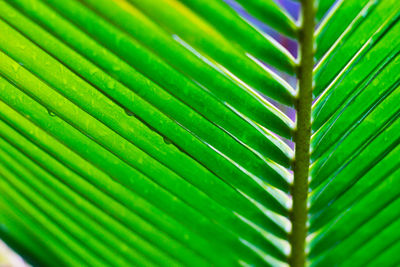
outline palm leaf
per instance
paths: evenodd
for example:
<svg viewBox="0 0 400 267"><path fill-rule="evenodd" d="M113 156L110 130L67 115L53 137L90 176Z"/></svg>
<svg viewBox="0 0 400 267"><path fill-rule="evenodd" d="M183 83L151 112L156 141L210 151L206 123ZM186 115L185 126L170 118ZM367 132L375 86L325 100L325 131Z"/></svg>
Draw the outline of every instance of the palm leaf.
<svg viewBox="0 0 400 267"><path fill-rule="evenodd" d="M399 244L400 203L398 186L400 182L399 75L397 70L399 59L400 7L395 0L301 1L301 21L295 21L282 6L271 0L241 0L229 5L223 1L189 0L138 1L134 0L0 0L0 72L0 237L33 265L200 266L214 265L221 266L247 265L264 266L394 266L400 263ZM293 39L298 43L300 56L297 60L283 45L261 30L259 25L268 25L270 34ZM292 108L296 111L296 122L290 118Z"/></svg>

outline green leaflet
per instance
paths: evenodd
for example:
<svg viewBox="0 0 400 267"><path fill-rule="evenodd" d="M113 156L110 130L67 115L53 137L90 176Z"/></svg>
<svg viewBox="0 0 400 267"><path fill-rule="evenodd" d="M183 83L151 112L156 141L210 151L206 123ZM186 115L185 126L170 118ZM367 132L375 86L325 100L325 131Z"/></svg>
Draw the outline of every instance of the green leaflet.
<svg viewBox="0 0 400 267"><path fill-rule="evenodd" d="M359 229L355 230L353 234L346 239L334 249L323 254L322 255L323 260L319 262L317 258L315 266L323 266L339 258L343 262L339 262L344 266L350 266L355 263L359 266L366 264L369 262L382 252L376 247L385 247L398 239L399 237L395 228L399 226L399 207L400 201L397 199L382 209L382 211L377 213L376 216L369 221L362 224ZM367 207L363 206L365 210ZM355 206L351 208L357 208Z"/></svg>
<svg viewBox="0 0 400 267"><path fill-rule="evenodd" d="M375 42L373 46L366 49L357 58L354 65L350 66L343 74L342 72L340 79L338 79L326 89L324 93L316 102L313 109L314 118L313 125L313 129L320 129L323 125L338 109L352 93L358 91L367 84L387 66L398 54L400 42L396 37L400 31L400 24L396 23L381 38L379 42ZM391 41L391 48L387 49L387 43Z"/></svg>
<svg viewBox="0 0 400 267"><path fill-rule="evenodd" d="M392 265L395 266L399 264L400 260L398 256L398 252L400 248L400 241L396 241L391 244L387 245L385 250L382 251L375 259L371 259L371 264L375 264L377 266L383 266L388 265L388 266Z"/></svg>
<svg viewBox="0 0 400 267"><path fill-rule="evenodd" d="M96 126L97 130L96 132L92 132L91 135L96 139L97 139L97 135L99 139L101 144L104 145L110 149L111 149L110 144L115 150L117 144L118 143L114 142L109 143L108 142L112 140L110 139L106 136L110 134L105 133L109 130L107 130L98 124L94 123L98 126ZM67 115L70 116L77 116L82 118L82 122L88 119L89 119L89 121L93 120L91 119L78 110L74 109L70 109L73 107L71 105L67 108L68 105L65 107L67 111L69 109L68 113L72 115ZM48 107L51 111L52 112L59 115L59 116L64 113L59 108L63 109L62 105L60 104L63 102L67 103L59 97L59 100L55 102L59 103L55 106L52 106ZM91 126L86 124L78 123L78 124L82 125L78 127L81 129L83 129L82 130L91 128ZM55 94L53 92L52 94L45 96L49 99L57 99ZM138 151L137 152L130 155L126 154L128 158L134 156L132 155L136 155ZM47 103L51 103L47 101L43 99L44 95L42 95L41 100ZM33 63L31 63L25 61L26 66L28 66ZM17 68L19 67L15 62L13 68ZM51 92L47 89L46 89L42 92L46 92L50 93ZM95 98L95 94L92 91L91 95ZM68 74L68 72L63 72L64 76ZM125 145L124 146L128 145L127 143L123 142L121 143ZM53 63L49 61L48 61L50 65ZM164 175L160 173L159 177ZM40 72L40 68L36 70ZM53 80L52 83L56 82L57 81ZM63 86L59 84L58 84L57 86ZM174 185L176 189L176 186L180 186L178 185ZM10 72L8 75L12 75ZM17 80L13 80L17 82L19 81ZM71 119L67 119L70 121L71 123ZM105 105L102 109L104 110ZM43 85L41 87L44 89ZM82 85L81 83L81 87L83 88ZM101 118L99 119L103 119L105 118ZM107 145L105 144L107 143L109 144ZM142 160L138 161L141 162ZM23 71L22 68L21 71ZM80 127L84 127L82 128L80 128ZM101 133L104 132L104 134ZM116 137L115 134L114 137ZM196 224L197 223L193 224L196 225ZM13 76L8 76L11 77ZM40 92L39 90L38 93ZM130 161L132 160L127 160ZM164 202L163 200L162 203Z"/></svg>
<svg viewBox="0 0 400 267"><path fill-rule="evenodd" d="M75 252L79 255L89 264L105 265L106 261L109 264L114 261L120 264L126 264L122 257L117 257L108 251L106 246L97 240L88 232L84 230L71 219L74 217L67 216L67 212L62 212L51 205L37 193L32 190L27 186L30 184L19 180L23 176L29 180L29 176L18 168L15 168L17 175L10 173L7 169L2 166L0 170L3 174L3 178L6 177L5 181L9 182L12 187L7 188L8 194L13 195L13 187L21 193L30 203L43 209L43 215L53 222L56 228L59 227L63 230L68 232L80 242L84 245L79 251L77 247ZM26 203L23 204L29 211L30 205ZM6 162L8 158L2 155L3 158ZM74 248L76 246L70 242L69 244ZM51 225L49 221L44 224ZM15 194L13 197L17 199L18 198ZM57 199L52 199L52 201L57 201Z"/></svg>
<svg viewBox="0 0 400 267"><path fill-rule="evenodd" d="M374 81L351 101L340 114L340 117L335 118L334 124L338 123L342 128L331 130L323 136L328 140L322 143L327 143L332 146L328 150L325 146L325 156L320 155L320 160L315 162L312 171L315 176L312 184L318 184L331 172L339 167L347 157L357 152L357 149L368 142L368 140L372 140L387 128L393 123L396 125L396 121L400 111L398 108L400 75L394 76L390 65L380 74L383 76L377 76L375 81ZM391 142L396 142L396 135L392 135L391 141L385 142L385 146L390 145ZM400 58L393 62L392 66L396 66ZM336 142L340 143L341 148L335 146ZM349 127L348 122L352 122L353 127ZM316 153L320 150L317 145ZM389 74L391 77L384 77ZM379 87L375 86L379 83ZM380 79L383 77L387 79Z"/></svg>
<svg viewBox="0 0 400 267"><path fill-rule="evenodd" d="M88 3L110 20L149 47L153 47L153 51L160 55L182 72L186 72L191 77L222 100L226 101L239 111L247 116L253 112L246 112L246 110L252 110L256 109L263 113L262 117L257 114L258 118L251 115L248 116L274 132L287 136L290 132L289 125L287 118L283 117L274 107L267 106L267 110L264 105L260 107L261 103L249 96L241 99L236 99L232 96L236 91L235 95L242 95L243 90L237 87L234 83L230 82L214 69L195 57L191 52L187 51L139 11L125 2L95 1L88 1ZM189 86L185 91L177 90L173 93L184 102L188 104L231 134L238 137L246 144L250 145L265 155L282 164L287 164L287 160L282 160L284 157L280 151L273 154L278 154L279 158L274 156L271 152L277 148L275 144L269 146L265 144L264 137L259 133L255 133L254 129L234 116L206 92L195 86ZM282 145L282 149L284 153L288 154L290 149L286 148ZM204 102L207 102L207 107L204 107ZM151 31L151 35L145 34ZM166 88L172 87L166 84ZM180 58L179 55L186 55ZM244 132L243 129L250 129ZM227 114L223 117L220 115Z"/></svg>
<svg viewBox="0 0 400 267"><path fill-rule="evenodd" d="M54 234L54 227L50 227L50 229L43 230L43 228L39 227L40 223L43 222L43 217L34 213L33 216L28 216L24 217L23 214L32 214L23 209L14 202L19 202L13 194L12 200L6 197L2 193L1 201L2 216L1 217L2 223L7 225L7 231L2 230L2 237L11 244L18 248L18 243L23 244L19 251L23 255L28 259L30 255L35 258L35 262L46 264L51 264L55 262L63 262L70 265L77 264L82 261L66 246L67 242L62 238L64 237L61 233ZM3 181L4 179L2 175L1 186L2 192L6 191L6 189L14 190ZM46 247L48 248L48 255L43 254L38 245L43 245L49 243ZM12 233L13 231L17 231L18 235L13 235L11 238L6 235L8 231ZM31 227L36 227L35 232L26 230ZM31 248L27 251L26 247L27 243Z"/></svg>
<svg viewBox="0 0 400 267"><path fill-rule="evenodd" d="M291 17L280 7L274 1L270 0L237 0L248 12L254 16L267 24L278 31L291 37L295 37L297 33L296 32L296 27L295 23Z"/></svg>
<svg viewBox="0 0 400 267"><path fill-rule="evenodd" d="M120 84L88 62L82 58L75 54L62 44L43 32L40 36L41 30L28 23L35 30L33 35L33 30L29 31L31 37L38 41L44 47L51 49L54 53L58 52L57 48L63 48L61 53L56 53L69 65L91 82L100 88L109 95L114 97L118 102L127 106L129 110L134 112L158 130L166 135L172 141L187 150L189 154L199 157L206 165L212 169L216 169L215 164L218 160L218 155L214 154L212 150L197 140L186 131L168 119L168 118L138 97L134 95ZM230 208L235 209L239 208L242 215L261 212L239 197L238 194L232 193L233 189L225 185L216 177L211 176L206 173L209 178L203 180L195 179L190 181L201 188L210 189L209 184L213 185L212 193L219 201L223 201L224 205L236 204ZM241 173L228 163L224 165L220 163L216 172L223 177L230 175L235 176L244 176ZM274 206L274 200L272 197L266 205L279 212L284 212L282 206L277 203ZM95 69L97 75L92 75L84 71L85 67L91 70ZM240 190L254 197L245 187ZM25 20L21 17L14 16L19 19L15 20L21 23ZM238 181L231 180L232 183L240 188ZM112 89L106 86L110 83L114 83ZM259 189L255 189L261 192L263 196L265 191ZM48 40L48 43L42 42L39 40ZM9 14L12 14L12 10L9 10ZM256 220L257 216L251 219ZM187 178L192 178L191 175ZM21 30L27 28L20 28Z"/></svg>
<svg viewBox="0 0 400 267"><path fill-rule="evenodd" d="M134 236L122 225L117 221L111 218L99 208L95 206L69 187L58 180L53 174L38 166L34 162L4 140L0 140L0 144L3 154L2 158L7 160L11 170L19 168L24 172L21 176L22 178L29 177L28 183L38 190L42 196L48 197L49 201L53 202L62 207L67 214L79 221L86 227L86 231L90 232L99 239L120 253L130 261L137 262L137 264L146 264L155 260L160 264L162 262L169 262L169 264L174 264L174 260L148 245L139 238ZM152 258L151 260L147 259L138 253L137 250L147 252L146 256ZM138 244L141 244L140 248L136 248ZM80 187L71 188L76 190ZM79 213L80 210L86 214ZM4 124L3 127L8 127ZM100 225L97 221L101 222Z"/></svg>
<svg viewBox="0 0 400 267"><path fill-rule="evenodd" d="M332 7L335 3L336 2L337 2L341 3L346 1L328 0L319 0L318 2L318 6L316 16L317 19L319 20L325 16L326 14ZM338 5L337 3L336 5Z"/></svg>
<svg viewBox="0 0 400 267"><path fill-rule="evenodd" d="M399 152L399 96L398 54L400 50L397 40L399 35L398 6L388 1L342 1L321 25L317 39L320 51L318 56L327 51L315 69L316 84L315 95L320 95L313 108L314 121L313 125L314 135L312 139L312 161L311 174L313 178L310 184L312 191L309 197L310 207L310 266L325 266L332 263L342 266L376 266L385 262L392 266L400 260L391 250L400 237L393 233L400 216L398 212L399 198L398 190L394 189L398 183L400 161ZM394 259L384 259L390 255Z"/></svg>
<svg viewBox="0 0 400 267"><path fill-rule="evenodd" d="M400 7L394 4L396 1L382 1L378 2L371 0L368 6L356 16L355 22L351 24L319 62L315 70L315 74L316 86L314 91L315 95L319 95L334 79L339 73L347 68L346 63L347 64L368 46L379 40L379 37L398 19Z"/></svg>
<svg viewBox="0 0 400 267"><path fill-rule="evenodd" d="M165 250L178 252L181 258L193 259L194 254L147 222L140 217L143 217L163 230L172 234L175 238L183 240L197 240L192 244L195 246L202 243L198 238L194 237L186 231L182 231L182 228L167 216L135 194L130 190L116 182L107 175L104 174L71 151L65 148L59 143L54 140L51 136L47 136L44 132L23 120L8 108L3 106L2 114L10 113L14 120L10 121L10 117L6 118L12 126L28 134L29 138L46 148L46 152L56 156L58 150L63 152L61 159L68 166L73 166L73 170L83 176L85 179L78 179L78 181L75 174L67 169L39 150L34 151L33 156L41 158L34 158L51 170L57 171L59 175L69 183L73 185L78 192L83 189L87 192L85 196L93 201L96 205L100 205L101 209L105 211L129 228ZM144 242L140 242L128 231L127 237L139 245ZM96 189L97 186L104 188L111 198L102 194L100 190ZM202 251L207 250L207 246L201 246ZM29 133L29 129L36 129L36 132ZM20 149L26 149L26 145L30 145L25 143ZM8 138L14 137L15 133L8 135ZM86 179L94 185L87 184ZM126 230L121 233L127 234ZM145 250L147 246L142 246ZM30 150L29 154L33 154Z"/></svg>
<svg viewBox="0 0 400 267"><path fill-rule="evenodd" d="M369 193L368 197L364 198L355 205L338 220L331 225L328 224L325 231L315 238L311 244L313 248L313 253L309 254L312 256L330 248L339 240L353 232L356 232L357 228L367 223L371 224L378 220L384 220L378 224L383 227L394 220L392 219L398 219L398 203L394 201L400 196L395 186L399 181L399 171L396 171L387 177L382 183ZM369 213L372 212L375 214L374 218L371 220ZM356 239L357 235L349 237ZM372 231L370 233L376 233L376 231ZM379 195L379 201L376 200ZM367 208L369 212L366 212L365 212Z"/></svg>
<svg viewBox="0 0 400 267"><path fill-rule="evenodd" d="M344 263L344 266L351 266L352 263L356 263L360 265L366 264L370 262L374 262L380 256L390 250L399 239L398 228L400 225L398 218L399 215L394 212L391 214L398 217L391 216L397 220L382 231L380 231L380 228L371 228L368 230L375 230L380 233L376 237L363 247L356 252L349 260ZM393 265L393 266L398 265L399 261L396 256L392 256L392 259L386 259L386 263L380 263L388 266ZM372 264L380 264L379 262ZM377 226L381 228L381 225Z"/></svg>
<svg viewBox="0 0 400 267"><path fill-rule="evenodd" d="M348 30L349 24L352 27L356 27L373 9L378 2L375 0L348 0L346 1L340 0L335 6L328 16L321 23L316 32L316 41L318 44L316 53L316 57L319 59L331 48L334 43L344 32ZM318 12L321 14L329 9L335 1L333 0L321 0ZM360 12L364 12L361 15Z"/></svg>
<svg viewBox="0 0 400 267"><path fill-rule="evenodd" d="M91 138L90 143L96 142L107 150L119 155L118 159L122 161L117 169L114 165L116 177L124 177L124 184L139 193L147 195L148 200L157 205L161 205L162 209L166 209L169 214L181 221L185 218L185 223L200 234L212 234L218 240L236 245L239 249L241 245L233 233L220 230L212 221L199 213L215 211L221 211L220 223L224 224L229 228L238 230L244 223L240 223L240 219L235 216L227 210L220 209L202 193L194 189L191 185L186 183L175 174L142 152L136 147L111 132L110 129L99 123L67 100L33 77L29 80L29 74L22 69L20 71L26 77L24 81L16 79L14 81L26 88L28 82L35 85L36 90L35 95L41 102L50 103L49 99L56 100L54 105L47 108L71 124ZM32 102L26 109L27 114L38 123L45 123L42 127L56 127L57 126L48 121L52 119L43 107L41 115ZM250 240L262 246L271 246L271 249L276 249L276 255L280 255L278 250L269 244L260 241L265 239L254 230L242 227L246 232L242 235L249 235ZM75 134L70 135L74 137L68 145L78 147L78 140L86 137ZM284 231L276 224L273 233L284 236ZM19 105L29 100L27 99L21 102L8 98L10 102ZM199 207L203 201L206 206L212 209L203 209ZM4 91L8 95L17 95L18 92ZM90 157L98 157L100 152L94 152ZM179 199L171 193L177 193L179 197L183 197L185 201ZM129 172L126 176L121 176L122 171ZM182 194L189 189L190 194ZM48 119L42 120L46 114ZM65 135L57 137L65 139ZM103 159L108 161L109 155ZM135 177L135 179L126 179L129 177ZM145 190L145 188L152 188L152 190ZM42 115L41 119L35 116ZM236 221L233 225L230 220ZM18 67L15 62L13 67ZM63 127L59 127L60 133ZM105 161L101 167L105 167ZM185 202L189 201L189 207ZM181 211L178 216L177 210Z"/></svg>
<svg viewBox="0 0 400 267"><path fill-rule="evenodd" d="M255 89L280 102L290 105L292 104L294 91L285 81L279 79L246 56L244 51L237 50L218 32L217 32L208 24L199 18L183 5L174 0L164 0L156 2L150 1L143 1L129 0L144 11L143 12L156 21L163 27L168 30L170 34L175 34L195 48L208 55L232 73ZM275 61L286 62L288 55L281 52L282 57ZM164 8L156 8L156 6L171 6L176 10ZM185 23L177 23L184 18Z"/></svg>
<svg viewBox="0 0 400 267"><path fill-rule="evenodd" d="M278 69L292 73L293 70L285 68L282 61L283 59L276 58L276 55L281 53L288 54L286 50L272 38L260 32L254 27L243 20L240 16L224 3L216 1L196 0L179 0L192 9L213 25L229 40L235 42L238 46L242 46L251 54L263 61L274 66ZM276 26L281 33L287 32L289 36L295 36L296 25L283 13L281 9L270 10L270 6L276 3L270 3L272 4L259 13L264 13L264 18L270 20L272 27ZM288 55L286 61L292 62L296 61ZM265 11L277 12L272 14L269 17ZM251 3L251 1L242 1L243 4ZM245 38L246 42L242 42ZM278 16L282 19L277 19Z"/></svg>
<svg viewBox="0 0 400 267"><path fill-rule="evenodd" d="M235 141L231 139L228 135L221 132L207 121L201 119L195 112L191 110L164 91L160 91L158 87L148 87L139 86L135 83L142 81L141 77L131 69L128 65L124 64L120 61L115 62L115 58L111 58L111 62L108 54L101 53L102 50L93 50L90 46L85 48L85 54L89 53L89 57L108 71L115 75L125 83L139 91L140 95L145 97L156 106L162 105L162 110L168 109L168 113L173 112L173 118L185 127L223 153L230 154L229 157L240 164L241 163L253 165L258 170L253 174L260 175L259 178L267 179L271 181L277 179L275 185L283 188L287 187L284 181L280 181L279 175L275 174L273 168L275 168L274 164L266 165L264 160L258 158L253 155L254 161L244 161L243 154L252 154ZM70 37L75 42L85 41L74 35ZM131 56L130 50L126 50L127 56ZM192 118L199 118L199 120L194 122ZM143 83L148 84L149 80L144 80ZM135 64L136 60L132 59L132 64ZM232 152L235 152L236 156L232 157ZM86 70L92 75L96 72L90 73L90 70ZM122 48L125 49L131 48L131 46ZM135 80L131 79L132 76L137 78ZM156 93L158 98L153 99ZM212 135L208 134L211 132L215 133ZM115 64L119 65L117 68ZM145 62L148 60L142 60ZM158 67L158 65L152 66ZM239 150L233 148L239 148ZM173 103L167 102L172 101Z"/></svg>
<svg viewBox="0 0 400 267"><path fill-rule="evenodd" d="M357 170L353 171L352 169L348 168L342 173L336 177L331 186L325 190L324 195L328 197L330 201L334 202L331 206L318 207L318 205L314 205L311 211L312 215L310 220L311 224L310 228L312 232L321 227L332 219L340 215L341 211L347 209L353 205L357 200L362 198L366 195L384 179L397 170L400 164L396 159L398 159L400 151L400 147L397 147L380 160L379 163L374 166L365 174L361 177L358 175ZM350 183L346 183L346 177L357 177L357 183L352 182ZM342 194L338 194L339 191Z"/></svg>
<svg viewBox="0 0 400 267"><path fill-rule="evenodd" d="M389 109L383 113L378 117L382 119L377 121L376 124L368 127L369 132L374 132L378 128L380 124L385 122L386 118L390 118L395 115L398 111L397 103L399 99L398 90L400 75L393 75L393 71L399 67L400 57L396 57L381 70L363 83L360 84L360 88L349 97L346 101L335 113L328 121L328 125L332 125L337 123L341 125L340 129L335 128L321 127L314 137L314 148L313 157L319 157L324 153L329 153L329 148L354 127L356 121L359 123L358 127L362 127L364 123L375 122L371 119L365 117L373 111L374 107L379 104ZM363 136L367 136L368 131L363 133L359 138L363 138Z"/></svg>

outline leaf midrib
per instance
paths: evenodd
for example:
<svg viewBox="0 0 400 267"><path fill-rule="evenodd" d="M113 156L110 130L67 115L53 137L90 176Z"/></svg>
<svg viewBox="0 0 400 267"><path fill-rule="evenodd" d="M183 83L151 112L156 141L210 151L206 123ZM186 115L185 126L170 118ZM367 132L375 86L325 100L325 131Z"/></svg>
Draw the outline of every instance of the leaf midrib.
<svg viewBox="0 0 400 267"><path fill-rule="evenodd" d="M294 133L295 149L295 161L293 162L294 180L291 190L291 194L293 199L293 206L290 214L290 218L292 225L292 231L290 235L291 253L288 260L291 267L300 267L305 266L306 256L305 244L307 233L307 225L308 211L307 206L309 167L310 167L310 155L311 123L312 95L313 83L314 51L314 40L315 18L314 0L303 0L301 8L302 24L299 30L300 62L297 74L299 82L299 90L295 105L297 117L297 125Z"/></svg>

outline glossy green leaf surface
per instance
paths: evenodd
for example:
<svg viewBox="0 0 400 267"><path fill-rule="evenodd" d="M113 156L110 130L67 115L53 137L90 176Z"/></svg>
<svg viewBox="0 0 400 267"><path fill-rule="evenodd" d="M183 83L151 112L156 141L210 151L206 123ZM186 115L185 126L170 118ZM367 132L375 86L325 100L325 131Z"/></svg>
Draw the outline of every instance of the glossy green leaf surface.
<svg viewBox="0 0 400 267"><path fill-rule="evenodd" d="M200 15L211 24L214 25L221 34L230 41L234 42L239 46L243 46L247 52L253 55L257 58L282 70L293 72L282 64L289 59L291 63L295 60L288 55L284 61L273 62L275 55L283 53L285 54L289 53L283 47L272 38L264 34L251 25L225 4L217 1L195 0L182 0L180 1ZM280 32L284 32L291 36L295 36L296 27L286 14L282 13L282 9L278 9L276 3L267 3L268 7L261 8L260 14L265 14L263 18L268 19L269 25L278 28ZM261 1L254 3L257 1L242 1L242 4L246 6L246 4L260 5ZM259 10L259 6L254 6L253 10ZM271 11L270 15L265 11ZM273 4L277 7L272 8ZM250 12L255 16L257 14Z"/></svg>
<svg viewBox="0 0 400 267"><path fill-rule="evenodd" d="M176 34L191 46L215 60L217 64L220 64L244 82L261 92L276 100L286 104L292 104L294 91L286 82L276 77L273 73L268 71L246 55L245 51L237 49L230 44L220 33L216 31L206 22L194 14L186 7L173 0L164 0L156 2L148 1L129 0L140 8L146 14L171 34ZM273 54L276 59L271 57L271 65L284 64L281 68L290 69L289 65L295 65L290 60L289 55L277 50ZM174 9L164 8L163 7L171 6ZM183 19L186 23L177 23ZM162 8L156 8L157 6Z"/></svg>
<svg viewBox="0 0 400 267"><path fill-rule="evenodd" d="M296 36L296 27L295 23L288 13L272 0L238 0L238 4L239 3L251 14L263 22L267 24L278 31L284 34L292 37Z"/></svg>
<svg viewBox="0 0 400 267"><path fill-rule="evenodd" d="M320 61L315 71L315 79L316 83L315 94L318 95L322 92L323 88L326 88L342 70L346 69L346 64L351 62L355 56L359 54L379 40L380 36L384 34L397 20L399 15L400 6L395 4L396 0L390 1L377 1L371 0L359 13L355 10L357 15L351 23L340 36L335 35L331 38L321 39L322 40L335 40L329 50Z"/></svg>
<svg viewBox="0 0 400 267"><path fill-rule="evenodd" d="M397 232L399 216L399 172L400 162L399 145L400 141L399 124L399 86L400 78L398 68L400 47L397 40L400 35L399 11L400 6L391 1L341 1L321 25L316 40L319 46L317 56L322 57L315 70L316 87L314 93L318 98L313 107L313 128L315 132L312 139L311 193L309 197L310 207L310 266L328 266L333 263L337 266L395 266L400 260L392 251L399 239Z"/></svg>
<svg viewBox="0 0 400 267"><path fill-rule="evenodd" d="M397 266L400 262L400 84L400 6L395 0L299 1L295 4L270 0L148 0L0 0L0 238L34 266L361 266Z"/></svg>
<svg viewBox="0 0 400 267"><path fill-rule="evenodd" d="M335 6L335 2L337 6L338 5L341 5L339 4L345 1L327 0L319 0L318 4L318 8L316 14L316 18L319 20L325 16L326 16L330 9L333 9Z"/></svg>

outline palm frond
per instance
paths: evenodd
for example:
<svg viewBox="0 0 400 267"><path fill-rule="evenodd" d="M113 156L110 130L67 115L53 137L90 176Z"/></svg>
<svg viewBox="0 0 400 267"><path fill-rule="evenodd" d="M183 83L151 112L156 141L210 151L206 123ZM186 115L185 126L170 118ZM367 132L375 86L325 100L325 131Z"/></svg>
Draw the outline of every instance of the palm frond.
<svg viewBox="0 0 400 267"><path fill-rule="evenodd" d="M33 265L104 266L336 266L394 266L400 263L400 192L398 188L400 181L400 75L398 71L400 60L400 6L396 0L299 1L302 11L298 22L275 0L208 1L204 0L0 0L0 48L0 237ZM298 44L298 58L274 38L261 30L259 25L265 25L271 32ZM295 109L297 117L295 122L286 111ZM295 150L287 144L294 141Z"/></svg>
<svg viewBox="0 0 400 267"><path fill-rule="evenodd" d="M0 30L8 39L0 43L2 63L1 69L2 139L4 147L4 201L10 202L14 197L20 199L16 208L45 233L36 237L43 242L48 235L54 236L71 255L57 260L73 264L82 260L90 265L135 262L141 266L147 263L173 265L236 264L241 261L259 263L284 261L288 252L286 248L288 200L284 192L289 189L290 174L281 166L289 166L292 150L266 128L287 137L291 136L292 122L281 112L244 84L238 83L226 74L227 70L213 59L214 64L204 59L210 55L194 53L188 49L200 39L180 43L161 25L155 23L140 10L126 1L76 2L20 0L9 3L2 0ZM291 104L290 86L272 76L260 76L266 71L244 54L243 48L232 46L230 53L239 54L262 81L288 92L287 97L277 93L274 97ZM244 23L247 27L243 32L257 37L259 41L270 44L270 51L285 51ZM194 13L189 15L199 26L210 27L224 44L229 41ZM36 260L46 262L45 255L36 255ZM186 37L193 33L183 28L182 35ZM238 63L223 61L229 68ZM289 53L280 52L290 63ZM222 43L209 43L216 49ZM182 6L184 14L192 11ZM180 5L177 1L168 5ZM238 75L246 73L241 69Z"/></svg>

